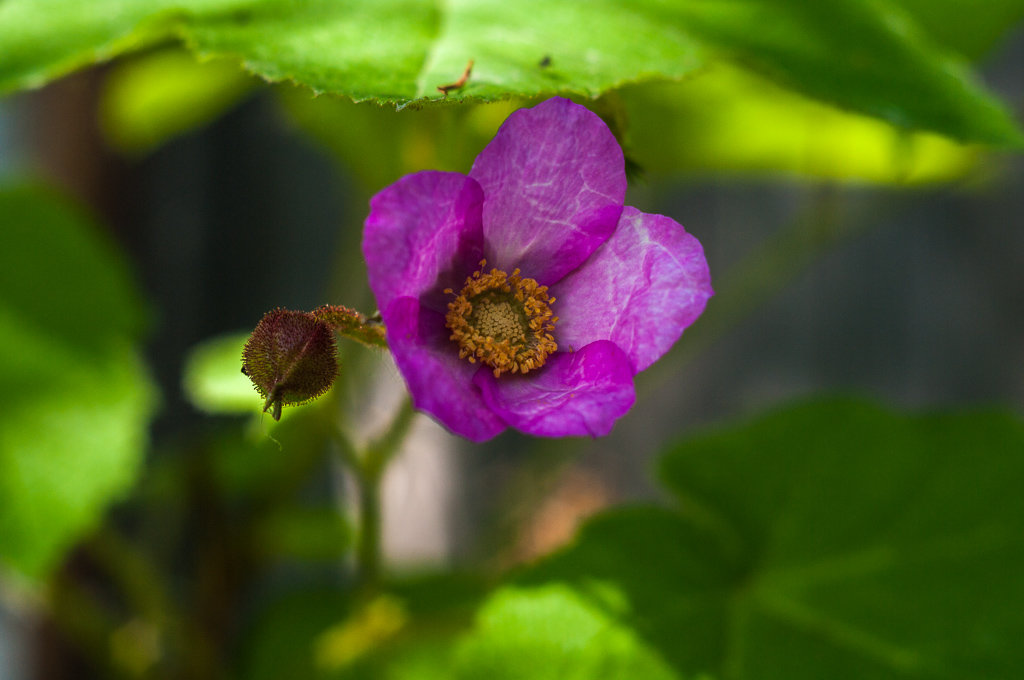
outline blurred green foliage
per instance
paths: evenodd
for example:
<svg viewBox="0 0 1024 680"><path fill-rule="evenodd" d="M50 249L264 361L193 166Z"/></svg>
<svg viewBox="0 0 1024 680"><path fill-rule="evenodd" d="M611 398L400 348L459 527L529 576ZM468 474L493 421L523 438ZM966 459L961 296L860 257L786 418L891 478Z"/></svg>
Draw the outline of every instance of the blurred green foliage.
<svg viewBox="0 0 1024 680"><path fill-rule="evenodd" d="M155 405L155 393L138 354L137 344L145 324L145 314L124 261L86 218L55 194L38 188L0 190L0 225L4 244L0 251L0 373L3 377L4 405L0 437L0 562L30 579L41 579L80 535L94 526L112 500L130 490L147 444L146 430Z"/></svg>

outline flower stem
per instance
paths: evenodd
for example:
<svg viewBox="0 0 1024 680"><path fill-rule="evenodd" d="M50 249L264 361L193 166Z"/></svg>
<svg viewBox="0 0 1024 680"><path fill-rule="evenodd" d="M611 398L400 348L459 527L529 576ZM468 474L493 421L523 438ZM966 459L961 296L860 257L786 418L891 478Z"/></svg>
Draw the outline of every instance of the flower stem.
<svg viewBox="0 0 1024 680"><path fill-rule="evenodd" d="M358 488L359 502L359 528L356 555L357 578L360 590L370 592L375 591L380 581L382 534L381 485L388 464L398 452L410 429L415 412L409 399L405 398L401 407L383 435L371 443L360 453L356 451L347 437L339 430L337 438L342 460L351 470Z"/></svg>
<svg viewBox="0 0 1024 680"><path fill-rule="evenodd" d="M330 325L335 332L341 336L354 340L370 347L376 347L380 349L387 349L386 334L385 328L378 317L369 318L352 309L337 305L325 305L315 309L312 313L314 317Z"/></svg>

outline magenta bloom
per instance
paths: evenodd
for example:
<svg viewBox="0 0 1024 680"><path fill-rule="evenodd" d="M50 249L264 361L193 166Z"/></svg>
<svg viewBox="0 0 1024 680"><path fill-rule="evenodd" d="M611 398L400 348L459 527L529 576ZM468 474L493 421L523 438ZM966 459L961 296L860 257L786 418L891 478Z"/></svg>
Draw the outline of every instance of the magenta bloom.
<svg viewBox="0 0 1024 680"><path fill-rule="evenodd" d="M371 285L386 325L388 343L417 408L430 413L453 432L482 442L511 427L530 434L550 437L606 434L635 401L633 377L663 355L703 310L712 293L708 268L701 245L674 220L623 206L626 184L623 153L607 126L591 111L566 99L555 98L512 114L476 160L469 174L427 171L406 176L373 197L362 243Z"/></svg>

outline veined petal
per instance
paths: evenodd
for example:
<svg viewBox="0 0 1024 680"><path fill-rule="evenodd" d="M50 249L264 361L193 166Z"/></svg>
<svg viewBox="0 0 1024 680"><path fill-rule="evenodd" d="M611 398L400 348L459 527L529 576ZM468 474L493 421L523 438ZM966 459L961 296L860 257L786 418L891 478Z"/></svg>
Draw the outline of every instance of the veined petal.
<svg viewBox="0 0 1024 680"><path fill-rule="evenodd" d="M552 98L532 108L516 111L507 119L489 145L478 156L469 175L479 182L484 191L483 222L488 262L508 272L517 267L543 285L551 285L581 264L613 231L620 216L626 188L623 152L603 120L586 108L562 98Z"/></svg>
<svg viewBox="0 0 1024 680"><path fill-rule="evenodd" d="M421 305L411 297L399 297L381 314L387 328L388 343L396 363L406 382L415 407L432 415L452 432L477 442L493 438L507 427L485 403L479 391L473 384L473 377L480 365L460 359L454 345L449 339L443 315Z"/></svg>
<svg viewBox="0 0 1024 680"><path fill-rule="evenodd" d="M702 312L712 292L708 267L701 244L679 224L669 217L643 213L627 205L614 234L582 267L568 275L551 290L557 301L555 311L560 319L555 333L559 348L581 347L600 339L610 340L623 349L630 359L635 373L643 370L665 353Z"/></svg>
<svg viewBox="0 0 1024 680"><path fill-rule="evenodd" d="M560 352L551 357L543 368L522 376L506 375L496 379L490 371L482 370L475 375L474 383L480 390L488 406L510 426L529 434L552 437L571 436L603 436L610 432L616 419L625 414L635 401L631 364L624 352L611 342L603 340L586 346L575 352Z"/></svg>
<svg viewBox="0 0 1024 680"><path fill-rule="evenodd" d="M365 222L363 251L367 265L370 286L377 300L379 310L384 310L397 298L405 296L416 298L432 309L444 311L447 301L442 291L447 287L460 289L466 277L476 269L483 256L483 237L481 215L483 196L480 186L473 180L461 174L435 171L425 171L406 176L379 192L370 200L371 211Z"/></svg>

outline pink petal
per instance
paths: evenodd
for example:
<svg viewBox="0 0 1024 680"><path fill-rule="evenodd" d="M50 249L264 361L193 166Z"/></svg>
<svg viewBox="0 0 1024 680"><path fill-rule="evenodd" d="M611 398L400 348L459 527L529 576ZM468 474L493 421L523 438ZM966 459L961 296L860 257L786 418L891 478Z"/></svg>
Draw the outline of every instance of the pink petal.
<svg viewBox="0 0 1024 680"><path fill-rule="evenodd" d="M371 211L365 222L363 248L371 288L382 311L396 298L407 296L416 298L431 308L440 311L445 309L448 301L442 292L445 287L460 290L466 277L476 269L483 256L481 210L483 196L478 183L462 174L425 171L406 176L382 190L370 200Z"/></svg>
<svg viewBox="0 0 1024 680"><path fill-rule="evenodd" d="M472 380L480 366L459 358L455 346L449 339L443 315L420 305L414 298L402 297L395 300L382 315L387 328L388 343L396 363L406 382L415 407L432 415L442 424L454 433L478 442L490 439L506 429L506 425L487 407Z"/></svg>
<svg viewBox="0 0 1024 680"><path fill-rule="evenodd" d="M571 436L602 436L610 432L616 419L625 414L635 401L631 364L627 356L610 341L598 341L573 352L559 352L552 356L545 367L522 376L505 375L496 379L490 371L482 370L475 375L474 383L481 391L488 406L510 426L529 434L552 437Z"/></svg>
<svg viewBox="0 0 1024 680"><path fill-rule="evenodd" d="M620 215L626 188L623 153L604 121L584 107L562 98L552 98L532 108L516 111L507 119L489 145L478 156L469 175L479 182L484 191L483 222L489 264L508 271L518 266L525 275L544 285L550 285L581 264L612 233Z"/></svg>
<svg viewBox="0 0 1024 680"><path fill-rule="evenodd" d="M614 234L581 268L573 272L551 289L556 299L554 310L559 319L555 334L560 349L578 348L600 339L611 340L627 353L636 372L642 371L666 352L702 312L712 292L708 267L701 244L675 221L665 216L646 214L627 206Z"/></svg>

